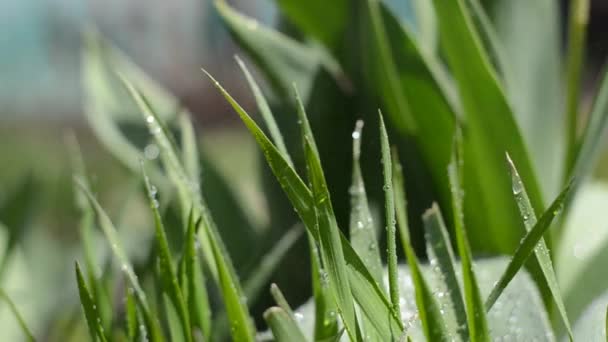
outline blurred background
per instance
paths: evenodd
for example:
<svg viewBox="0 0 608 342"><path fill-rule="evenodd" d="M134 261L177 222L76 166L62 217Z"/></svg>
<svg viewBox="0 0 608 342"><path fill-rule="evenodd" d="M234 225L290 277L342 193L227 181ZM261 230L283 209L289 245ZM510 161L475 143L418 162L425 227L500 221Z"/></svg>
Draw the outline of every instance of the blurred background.
<svg viewBox="0 0 608 342"><path fill-rule="evenodd" d="M173 93L191 112L206 151L222 177L234 181L230 184L238 201L249 210L250 219L260 225L267 224L261 186L256 182L258 162L256 148L232 111L200 71L201 66L208 70L247 108L253 109L253 102L245 81L232 56L239 51L219 18L211 0L0 0L0 221L10 228L0 230L0 285L13 297L37 331L44 328L35 317L43 317L60 303L76 305L73 261L79 253L77 228L78 217L73 205L69 160L64 138L75 131L95 181L103 204L113 217L125 212L137 213L141 208L125 207L126 200L116 191L132 185L125 170L100 145L90 131L83 114L83 90L80 71L81 62L82 32L92 26L127 55L149 75ZM590 92L595 90L602 65L608 54L608 0L593 0L588 40L587 68L584 75L584 88ZM270 26L278 24L278 13L272 0L242 0L230 2L237 10ZM18 330L5 305L0 303L0 340L9 341ZM132 235L137 235L137 228L147 229L145 220L137 215L126 215L122 225L133 227ZM14 257L3 257L13 235L21 239ZM403 1L388 1L405 17L409 12ZM567 16L567 1L561 1L562 19ZM597 172L608 176L604 161ZM69 324L70 316L66 315L65 324ZM45 335L50 336L57 332L49 331ZM562 24L562 37L566 29Z"/></svg>

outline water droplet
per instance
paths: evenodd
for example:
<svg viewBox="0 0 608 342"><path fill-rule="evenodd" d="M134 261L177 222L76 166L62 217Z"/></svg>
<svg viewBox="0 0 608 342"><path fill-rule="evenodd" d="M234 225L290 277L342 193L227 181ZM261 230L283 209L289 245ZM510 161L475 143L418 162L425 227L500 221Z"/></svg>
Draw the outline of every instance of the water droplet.
<svg viewBox="0 0 608 342"><path fill-rule="evenodd" d="M155 199L152 200L152 206L153 204L154 208L159 208L159 201Z"/></svg>
<svg viewBox="0 0 608 342"><path fill-rule="evenodd" d="M150 143L152 144L148 144L144 149L144 157L149 160L153 160L157 158L158 158L160 152L158 147L156 144Z"/></svg>
<svg viewBox="0 0 608 342"><path fill-rule="evenodd" d="M357 228L361 229L364 228L364 225L362 221L357 221Z"/></svg>
<svg viewBox="0 0 608 342"><path fill-rule="evenodd" d="M383 188L384 191L387 191L391 189L390 185L384 185Z"/></svg>
<svg viewBox="0 0 608 342"><path fill-rule="evenodd" d="M154 123L155 122L155 118L151 115L150 115L146 117L146 122L150 124Z"/></svg>
<svg viewBox="0 0 608 342"><path fill-rule="evenodd" d="M297 321L302 321L304 318L303 314L298 312L296 312L295 314L294 312L294 316L296 320Z"/></svg>
<svg viewBox="0 0 608 342"><path fill-rule="evenodd" d="M360 138L361 135L359 131L353 131L352 136L352 138L356 140Z"/></svg>

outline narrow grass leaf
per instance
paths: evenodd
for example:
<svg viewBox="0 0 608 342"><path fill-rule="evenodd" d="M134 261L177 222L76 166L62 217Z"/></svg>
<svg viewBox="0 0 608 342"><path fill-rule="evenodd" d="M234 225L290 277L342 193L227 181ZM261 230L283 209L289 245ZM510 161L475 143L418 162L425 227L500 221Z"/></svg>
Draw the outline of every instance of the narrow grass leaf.
<svg viewBox="0 0 608 342"><path fill-rule="evenodd" d="M243 286L245 295L249 298L257 298L263 288L276 269L276 268L291 248L299 239L304 231L303 227L300 225L296 225L290 229L282 236L280 240L276 242L268 253L264 255L255 267L251 274L250 278L246 279Z"/></svg>
<svg viewBox="0 0 608 342"><path fill-rule="evenodd" d="M266 99L260 88L244 63L238 56L234 56L237 62L243 73L244 73L257 105L258 110L264 121L274 144L283 155L290 165L293 165L287 149L282 135Z"/></svg>
<svg viewBox="0 0 608 342"><path fill-rule="evenodd" d="M130 341L134 341L137 335L137 328L139 324L138 321L138 317L136 305L136 301L133 295L133 291L129 286L126 291L125 312L125 316L127 336Z"/></svg>
<svg viewBox="0 0 608 342"><path fill-rule="evenodd" d="M360 165L360 161L363 121L357 120L355 129L352 134L353 142L353 160L352 183L349 191L351 199L350 224L350 241L354 249L365 263L370 272L378 284L382 284L382 278L383 268L377 238L377 234L370 211Z"/></svg>
<svg viewBox="0 0 608 342"><path fill-rule="evenodd" d="M454 222L454 227L459 255L461 260L462 276L462 280L464 288L464 296L466 305L467 333L472 342L486 342L490 341L490 337L485 309L477 278L473 269L472 255L464 225L463 202L464 192L462 188L462 144L460 131L457 131L453 145L452 159L448 167L448 177L450 185L452 215Z"/></svg>
<svg viewBox="0 0 608 342"><path fill-rule="evenodd" d="M429 259L434 271L438 276L438 280L439 291L437 295L439 301L443 301L448 304L444 311L447 324L454 325L450 327L455 329L463 340L467 339L465 326L467 326L465 306L463 301L462 294L456 275L454 254L448 232L438 206L435 202L431 208L424 213L423 220L427 245L427 252Z"/></svg>
<svg viewBox="0 0 608 342"><path fill-rule="evenodd" d="M190 325L190 319L186 303L179 284L177 275L171 254L165 230L160 213L158 209L157 188L152 185L142 162L142 173L149 202L153 215L155 227L155 234L158 247L158 255L160 271L159 275L163 289L171 303L172 308L178 316L182 327L183 339L186 341L192 341Z"/></svg>
<svg viewBox="0 0 608 342"><path fill-rule="evenodd" d="M549 228L553 220L560 212L572 189L572 180L567 185L540 218L534 226L526 235L516 250L509 264L497 283L493 288L485 303L486 309L489 311L500 295L519 270L524 264L533 251L544 234Z"/></svg>
<svg viewBox="0 0 608 342"><path fill-rule="evenodd" d="M195 130L192 122L189 116L188 112L182 111L178 116L178 121L181 134L182 161L188 177L194 182L200 183L200 178L201 174L197 140Z"/></svg>
<svg viewBox="0 0 608 342"><path fill-rule="evenodd" d="M387 259L389 278L389 292L393 310L398 313L400 319L399 300L399 292L397 266L396 241L396 227L394 193L392 183L392 168L390 146L387 133L382 114L379 112L381 153L381 161L383 170L384 182L383 188L385 196L385 220L387 235Z"/></svg>
<svg viewBox="0 0 608 342"><path fill-rule="evenodd" d="M406 201L405 197L402 170L399 160L396 157L393 161L393 184L397 215L396 215L401 237L403 247L411 273L415 291L416 304L418 308L418 312L426 338L430 341L438 341L449 340L451 335L446 329L446 325L437 302L427 282L421 272L418 260L410 241L406 210Z"/></svg>
<svg viewBox="0 0 608 342"><path fill-rule="evenodd" d="M107 341L102 323L102 319L98 311L91 293L88 289L79 265L77 261L75 264L75 269L80 300L82 306L84 311L91 338L94 340Z"/></svg>
<svg viewBox="0 0 608 342"><path fill-rule="evenodd" d="M182 327L182 321L179 314L172 301L169 297L166 292L162 292L162 303L164 308L164 312L169 330L170 340L177 342L182 342L186 341ZM158 275L162 277L162 273Z"/></svg>
<svg viewBox="0 0 608 342"><path fill-rule="evenodd" d="M272 283L270 287L270 292L277 305L286 313L290 316L290 317L295 319L295 315L292 308L291 307L287 301L279 287L274 283Z"/></svg>
<svg viewBox="0 0 608 342"><path fill-rule="evenodd" d="M294 319L283 309L279 307L272 307L264 312L264 318L268 324L277 342L305 342L306 339Z"/></svg>
<svg viewBox="0 0 608 342"><path fill-rule="evenodd" d="M559 313L568 333L570 340L573 340L571 326L567 316L566 311L557 280L547 245L542 236L537 246L533 249L553 298L556 304ZM509 166L512 182L513 193L522 217L525 228L529 232L538 221L524 185L515 166L507 152L506 157Z"/></svg>
<svg viewBox="0 0 608 342"><path fill-rule="evenodd" d="M36 340L30 330L23 317L20 313L15 304L11 299L4 291L5 290L0 289L0 297L8 306L13 315L16 319L27 341L32 342L36 341Z"/></svg>
<svg viewBox="0 0 608 342"><path fill-rule="evenodd" d="M307 232L311 263L311 277L315 307L315 314L314 337L315 341L328 339L334 336L338 333L338 318L336 314L335 301L331 300L327 282L321 279L323 273L325 274L321 267L321 261L317 243L311 232Z"/></svg>

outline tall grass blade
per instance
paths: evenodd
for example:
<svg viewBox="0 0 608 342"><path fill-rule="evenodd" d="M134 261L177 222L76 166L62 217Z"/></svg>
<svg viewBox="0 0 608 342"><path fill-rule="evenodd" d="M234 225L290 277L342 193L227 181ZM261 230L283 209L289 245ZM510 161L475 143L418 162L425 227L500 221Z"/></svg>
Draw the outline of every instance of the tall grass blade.
<svg viewBox="0 0 608 342"><path fill-rule="evenodd" d="M133 292L131 288L127 288L126 292L125 311L125 316L127 336L130 341L134 341L137 335L137 329L139 325L138 322L138 315L136 305L136 301L133 296Z"/></svg>
<svg viewBox="0 0 608 342"><path fill-rule="evenodd" d="M138 304L142 311L146 326L151 335L150 337L153 342L161 341L162 335L159 323L156 316L152 313L145 294L122 246L120 238L112 222L108 216L87 187L82 181L76 179L76 183L84 195L85 194L94 212L98 223L110 245L112 251L120 264L121 269L135 293Z"/></svg>
<svg viewBox="0 0 608 342"><path fill-rule="evenodd" d="M338 334L338 318L336 312L335 302L331 299L327 282L320 278L325 274L321 267L321 263L320 254L318 250L317 243L311 232L307 232L311 263L311 273L313 293L315 308L315 324L314 337L315 341L329 339Z"/></svg>
<svg viewBox="0 0 608 342"><path fill-rule="evenodd" d="M542 236L537 246L533 249L553 298L556 304L558 311L567 330L570 340L573 340L573 337L570 323L568 319L563 301L547 245ZM507 152L506 157L509 167L512 179L512 183L513 193L522 217L525 228L529 232L538 221L524 185L515 166Z"/></svg>
<svg viewBox="0 0 608 342"><path fill-rule="evenodd" d="M17 321L27 341L31 342L35 342L36 340L30 330L23 317L20 313L15 304L11 299L4 291L5 290L0 289L0 298L8 305L10 310Z"/></svg>
<svg viewBox="0 0 608 342"><path fill-rule="evenodd" d="M387 259L389 278L389 293L393 309L400 317L399 300L399 292L396 247L396 227L394 193L392 183L392 168L390 146L387 133L382 114L379 113L380 130L381 160L383 170L384 182L383 188L385 196L385 220L387 235Z"/></svg>
<svg viewBox="0 0 608 342"><path fill-rule="evenodd" d="M142 161L142 173L148 199L153 215L155 227L155 233L158 249L159 275L163 290L179 318L178 321L182 327L183 339L186 341L192 341L189 312L179 284L177 275L171 254L165 230L160 213L158 209L157 190L151 183ZM164 304L167 307L168 302Z"/></svg>
<svg viewBox="0 0 608 342"><path fill-rule="evenodd" d="M434 271L438 276L440 290L437 295L440 301L444 301L448 304L444 316L448 324L452 325L461 337L463 341L467 339L467 335L465 327L467 326L466 313L461 290L456 275L454 254L448 232L438 206L435 202L432 207L425 212L423 216L423 222L425 230L425 236L427 244L427 254Z"/></svg>
<svg viewBox="0 0 608 342"><path fill-rule="evenodd" d="M277 342L305 342L306 339L295 321L283 308L277 307L272 307L264 312L264 318L268 324L273 333L273 335Z"/></svg>
<svg viewBox="0 0 608 342"><path fill-rule="evenodd" d="M279 287L274 283L270 285L270 290L271 294L275 301L277 305L287 313L290 317L295 319L295 315L292 308L291 307L287 301Z"/></svg>
<svg viewBox="0 0 608 342"><path fill-rule="evenodd" d="M350 224L350 241L354 249L365 263L370 272L378 284L382 284L382 279L383 269L377 239L377 234L370 211L360 165L360 161L363 121L358 120L352 134L353 142L353 160L352 183L349 191L351 199Z"/></svg>
<svg viewBox="0 0 608 342"><path fill-rule="evenodd" d="M181 134L182 161L187 175L194 182L200 182L200 178L201 174L197 139L193 124L187 112L181 112L178 116L178 121Z"/></svg>
<svg viewBox="0 0 608 342"><path fill-rule="evenodd" d="M282 135L266 99L257 83L242 60L237 56L235 56L236 61L244 74L255 99L259 112L263 119L267 127L272 140L279 150L283 155L290 165L293 165L287 149Z"/></svg>
<svg viewBox="0 0 608 342"><path fill-rule="evenodd" d="M438 304L427 282L423 276L415 253L410 241L409 229L407 219L402 168L399 161L396 157L392 162L393 168L392 177L396 207L397 218L402 244L410 271L415 289L415 297L419 315L423 328L424 334L429 341L442 341L451 339L451 334L446 329L446 323L442 315Z"/></svg>
<svg viewBox="0 0 608 342"><path fill-rule="evenodd" d="M75 269L80 301L82 305L89 330L91 338L94 340L107 341L106 339L101 317L98 311L91 293L88 289L79 265L77 261L75 264Z"/></svg>
<svg viewBox="0 0 608 342"><path fill-rule="evenodd" d="M486 310L491 309L493 305L515 275L524 264L535 248L540 240L551 225L552 221L560 212L564 203L567 199L572 189L572 182L571 180L540 218L534 226L526 235L516 250L509 264L497 283L493 288L485 303Z"/></svg>
<svg viewBox="0 0 608 342"><path fill-rule="evenodd" d="M168 326L170 341L181 342L187 341L182 328L182 322L176 308L175 307L166 292L163 292L161 296L164 310L164 314ZM162 273L158 275L162 278Z"/></svg>

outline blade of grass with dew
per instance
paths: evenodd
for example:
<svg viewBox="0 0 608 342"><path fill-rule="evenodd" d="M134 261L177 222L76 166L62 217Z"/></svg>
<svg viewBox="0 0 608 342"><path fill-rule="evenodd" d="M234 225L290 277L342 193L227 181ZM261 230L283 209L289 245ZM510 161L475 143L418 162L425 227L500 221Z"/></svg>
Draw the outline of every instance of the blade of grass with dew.
<svg viewBox="0 0 608 342"><path fill-rule="evenodd" d="M308 172L312 188L313 198L318 225L318 232L321 249L321 257L327 273L329 284L329 288L332 294L345 327L351 340L355 340L358 333L358 329L354 307L354 301L349 282L348 275L341 242L339 229L334 215L330 197L325 180L321 164L317 154L313 150L310 140L306 136L304 146Z"/></svg>
<svg viewBox="0 0 608 342"><path fill-rule="evenodd" d="M264 121L274 144L276 145L278 149L283 155L290 165L293 165L281 133L266 99L257 83L242 60L238 56L234 56L238 64L245 76L252 92L258 108L258 110Z"/></svg>
<svg viewBox="0 0 608 342"><path fill-rule="evenodd" d="M576 154L576 161L570 176L577 178L581 182L587 178L593 167L601 150L601 146L602 138L608 124L608 64L605 64L603 78L599 90L595 98L588 122L584 132L580 140L580 148Z"/></svg>
<svg viewBox="0 0 608 342"><path fill-rule="evenodd" d="M170 341L181 342L187 341L182 328L182 322L180 318L179 314L172 301L169 297L166 292L162 292L161 296L162 308L164 308L164 314L169 331ZM158 277L163 277L163 275L159 273Z"/></svg>
<svg viewBox="0 0 608 342"><path fill-rule="evenodd" d="M112 222L101 206L90 191L85 184L76 179L76 183L80 189L86 196L95 213L98 223L110 245L112 252L118 260L121 265L121 270L125 275L127 280L134 289L138 304L140 306L147 328L151 335L151 340L154 342L161 341L162 337L161 329L157 317L153 315L144 292L122 246L120 238Z"/></svg>
<svg viewBox="0 0 608 342"><path fill-rule="evenodd" d="M463 203L462 174L462 144L460 131L456 131L451 161L448 167L448 177L450 185L452 215L454 222L454 228L459 255L461 260L462 278L466 308L467 329L467 334L472 342L490 342L490 337L485 308L476 275L473 269L472 255L466 231L464 227Z"/></svg>
<svg viewBox="0 0 608 342"><path fill-rule="evenodd" d="M324 272L321 268L320 254L318 250L317 243L311 232L307 232L311 265L311 278L315 309L314 339L315 341L328 339L334 336L338 333L338 318L335 312L335 302L331 300L327 282L321 279Z"/></svg>
<svg viewBox="0 0 608 342"><path fill-rule="evenodd" d="M251 277L245 280L243 286L245 295L249 298L257 298L261 290L271 277L277 266L291 248L298 240L304 231L304 228L300 225L295 225L284 234L278 242L276 242L269 252L263 256L251 273Z"/></svg>
<svg viewBox="0 0 608 342"><path fill-rule="evenodd" d="M566 157L565 160L567 173L569 173L574 163L578 141L578 121L581 81L585 53L586 31L589 19L590 0L575 0L570 2L569 20L568 27L568 40L566 66L567 88L565 126L567 133Z"/></svg>
<svg viewBox="0 0 608 342"><path fill-rule="evenodd" d="M517 248L509 264L497 283L493 288L485 303L486 310L489 311L500 295L519 270L524 264L533 251L544 234L550 227L553 220L560 212L572 189L573 182L571 180L540 218L534 226L526 235L523 240Z"/></svg>
<svg viewBox="0 0 608 342"><path fill-rule="evenodd" d="M277 342L305 342L306 339L294 319L283 309L279 307L272 307L264 312L264 317L274 336Z"/></svg>
<svg viewBox="0 0 608 342"><path fill-rule="evenodd" d="M31 342L35 342L36 340L30 330L23 317L20 313L15 304L11 299L4 291L4 290L0 288L0 297L8 306L13 315L16 319L27 341Z"/></svg>
<svg viewBox="0 0 608 342"><path fill-rule="evenodd" d="M97 340L97 338L102 341L107 341L102 322L103 322L91 293L88 289L79 265L77 261L75 264L75 271L76 275L80 301L84 311L90 335L93 340Z"/></svg>
<svg viewBox="0 0 608 342"><path fill-rule="evenodd" d="M379 111L381 156L381 161L383 170L384 182L383 188L385 196L385 220L387 235L387 259L389 278L389 292L393 310L399 315L399 319L401 319L399 304L399 294L396 247L396 223L395 214L394 193L392 183L392 168L390 146L387 133L382 114Z"/></svg>
<svg viewBox="0 0 608 342"><path fill-rule="evenodd" d="M303 222L310 236L315 241L310 244L318 243L318 233L315 228L316 222L313 197L311 192L296 172L287 162L279 151L251 118L243 109L208 72L207 75L237 113L257 142L262 150L269 166ZM389 334L387 338L390 339L391 329L402 330L402 323L398 320L383 292L373 278L346 238L342 236L341 243L347 255L345 259L350 270L350 276L357 279L351 282L355 298L368 317L378 326L388 327L388 329L378 329L379 333ZM391 317L388 322L385 317ZM312 143L308 142L309 148ZM398 336L400 332L394 335Z"/></svg>
<svg viewBox="0 0 608 342"><path fill-rule="evenodd" d="M543 208L542 195L525 145L516 122L509 102L481 44L480 39L473 25L470 13L462 0L447 1L433 0L438 15L442 48L457 84L467 123L467 133L464 137L465 165L465 186L468 190L464 206L468 226L474 249L486 251L507 253L518 244L520 232L512 228L519 225L517 209L511 198L511 189L508 177L504 172L504 162L501 157L505 150L509 151L520 167L522 177L529 186L529 194L535 208Z"/></svg>
<svg viewBox="0 0 608 342"><path fill-rule="evenodd" d="M201 217L195 222L192 210L189 217L182 260L180 262L180 267L183 271L182 284L182 292L186 294L187 305L192 324L200 329L205 340L209 340L211 333L211 318L212 314L210 306L208 294L205 284L205 280L197 252L196 245L196 240L197 228L200 225Z"/></svg>
<svg viewBox="0 0 608 342"><path fill-rule="evenodd" d="M357 120L355 129L352 134L353 142L353 160L352 183L351 187L349 191L351 198L350 229L350 241L354 249L365 263L371 273L378 284L382 284L383 267L378 245L376 228L375 229L368 203L360 165L360 159L362 135L363 121Z"/></svg>
<svg viewBox="0 0 608 342"><path fill-rule="evenodd" d="M556 305L559 313L568 333L570 340L573 340L573 337L570 323L568 319L551 259L547 245L543 237L541 237L538 245L534 248L534 252ZM512 186L514 197L521 214L526 231L530 231L537 222L537 218L527 193L526 189L514 163L507 152L506 156L512 180Z"/></svg>
<svg viewBox="0 0 608 342"><path fill-rule="evenodd" d="M426 338L430 341L442 341L450 338L450 334L446 329L446 324L443 318L439 307L420 269L419 263L413 248L411 245L406 210L406 202L404 190L403 173L399 160L396 157L392 162L393 167L392 178L393 187L394 191L396 215L400 233L402 244L412 277L415 289L415 297L419 315Z"/></svg>
<svg viewBox="0 0 608 342"><path fill-rule="evenodd" d="M448 232L439 208L435 202L423 215L423 222L427 247L427 254L433 268L433 272L437 275L439 290L437 297L440 302L447 303L444 316L449 327L456 331L463 341L467 341L467 335L465 327L467 326L465 306L463 300L459 282L456 275L454 254Z"/></svg>
<svg viewBox="0 0 608 342"><path fill-rule="evenodd" d="M133 290L129 287L126 291L125 312L125 319L127 335L129 341L134 341L137 335L138 319L137 315L136 301L133 295Z"/></svg>
<svg viewBox="0 0 608 342"><path fill-rule="evenodd" d="M178 322L181 324L184 341L192 341L189 312L181 290L169 247L164 227L160 213L158 209L157 190L151 183L150 179L142 162L141 168L148 200L152 211L155 227L155 233L158 249L158 257L160 270L159 275L163 289L171 303L172 308L179 317Z"/></svg>

